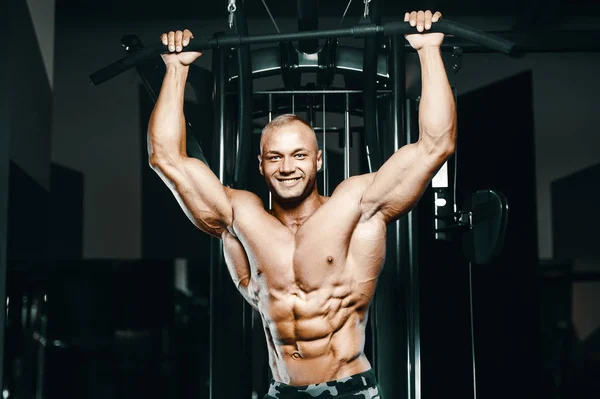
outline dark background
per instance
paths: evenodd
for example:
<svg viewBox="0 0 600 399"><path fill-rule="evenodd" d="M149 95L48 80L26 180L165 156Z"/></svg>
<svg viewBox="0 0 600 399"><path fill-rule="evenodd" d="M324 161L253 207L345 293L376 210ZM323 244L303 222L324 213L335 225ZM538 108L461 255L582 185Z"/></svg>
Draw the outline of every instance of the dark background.
<svg viewBox="0 0 600 399"><path fill-rule="evenodd" d="M156 39L162 31L189 26L199 35L226 29L226 2L86 1L0 0L0 18L9 39L1 70L0 143L0 265L4 276L8 269L7 290L15 308L43 307L44 297L58 291L62 306L46 309L57 313L47 328L67 343L48 348L47 389L54 394L92 397L90 387L105 387L95 397L152 395L173 392L172 384L197 397L208 392L202 378L195 385L181 380L205 372L206 363L197 364L207 349L207 254L200 238L164 191L160 195L173 219L146 214L148 169L143 157L144 106L137 77L132 71L96 88L89 85L87 75L124 55L118 40L125 33L137 33L146 43ZM527 264L526 275L520 275L517 265L479 277L477 318L483 341L508 335L507 341L480 343L483 360L498 367L486 367L480 374L483 392L509 395L515 371L528 388L521 392L556 397L539 382L544 377L573 395L597 380L593 353L597 353L600 284L588 277L598 271L597 208L600 154L598 101L600 60L598 52L529 54L515 59L496 54L466 54L455 82L458 93L467 95L508 77L525 73L530 79L529 102L533 117L528 170L511 169L517 182L522 174L533 173L522 195L536 202L530 213L510 222L536 232L537 248L529 246L522 259L542 258L541 264ZM447 17L485 30L540 33L600 29L600 5L581 1L530 1L522 2L386 2L385 20L400 19L406 9L439 8ZM456 275L447 269L424 276L424 326L425 354L435 363L435 348L452 348L458 357L470 341L457 335L468 332L466 268ZM8 312L3 375L34 377L40 373L32 368L38 354L30 338L39 327L34 316L26 326ZM162 229L184 231L179 247L151 245L144 227L150 220ZM295 1L266 1L283 31L297 30ZM490 101L485 120L510 131L522 127L523 119ZM260 1L247 2L251 33L275 32ZM176 257L194 258L187 266L191 295L182 295L172 285ZM321 27L336 27L348 1L320 2ZM481 124L474 134L489 135L482 147L493 148L496 154L508 151L504 133ZM446 292L450 299L454 289L461 291L455 305L462 310L454 317L433 299ZM31 397L39 384L12 381L7 387L16 396ZM452 378L452 355L438 361L447 368L447 391L451 393L453 381L466 396L469 386ZM343 26L353 25L362 13L363 1L353 0ZM533 364L535 340L540 341L540 370L527 370L523 364ZM523 93L509 92L501 95L504 102L523 101ZM117 350L122 368L114 371L108 352ZM557 370L570 369L569 380L557 382ZM210 69L211 56L207 53L197 64ZM423 366L430 376L443 373L429 364ZM496 293L498 298L489 309L480 307ZM431 385L422 391L432 395L443 387ZM519 294L536 305L520 306ZM474 104L486 104L485 95L474 100ZM547 335L530 336L536 327ZM552 285L542 278L552 271ZM156 287L150 295L139 287ZM177 342L181 345L167 348L165 342ZM510 357L521 349L524 358ZM273 81L265 81L262 87L273 87ZM169 368L177 362L179 373ZM156 385L138 383L152 379ZM521 334L523 341L510 341ZM522 146L517 138L511 146ZM511 164L511 158L497 161Z"/></svg>

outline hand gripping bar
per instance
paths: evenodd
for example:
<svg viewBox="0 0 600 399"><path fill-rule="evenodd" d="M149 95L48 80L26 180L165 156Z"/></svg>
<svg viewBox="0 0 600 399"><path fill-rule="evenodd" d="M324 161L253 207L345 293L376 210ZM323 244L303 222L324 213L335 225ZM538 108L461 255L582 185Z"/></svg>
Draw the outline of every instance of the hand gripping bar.
<svg viewBox="0 0 600 399"><path fill-rule="evenodd" d="M247 36L233 35L215 35L208 37L200 37L192 39L190 43L183 51L201 51L221 47L233 48L246 44L261 44L310 39L318 39L336 37L364 37L382 33L386 36L419 33L415 27L411 27L408 22L390 22L379 25L358 25L351 28L262 35ZM440 20L432 25L431 29L425 33L432 33L439 32L465 39L503 53L510 54L515 44L507 40L450 20ZM143 48L112 64L90 75L91 84L98 85L124 72L133 67L138 63L165 53L169 53L167 47L160 42Z"/></svg>

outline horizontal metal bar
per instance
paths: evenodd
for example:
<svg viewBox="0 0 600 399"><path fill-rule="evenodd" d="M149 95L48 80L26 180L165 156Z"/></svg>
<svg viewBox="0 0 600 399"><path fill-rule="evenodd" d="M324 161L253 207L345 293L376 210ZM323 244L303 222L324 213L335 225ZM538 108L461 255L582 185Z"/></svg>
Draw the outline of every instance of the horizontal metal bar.
<svg viewBox="0 0 600 399"><path fill-rule="evenodd" d="M264 95L269 94L359 94L363 92L360 90L345 90L339 89L341 90L281 90L259 91L255 91L254 94Z"/></svg>
<svg viewBox="0 0 600 399"><path fill-rule="evenodd" d="M488 33L514 43L513 53L533 53L531 52L544 53L577 52L600 52L600 30L591 30L587 31L545 31L541 33L536 32L526 33L507 31L493 31ZM455 47L460 47L464 53L488 53L493 52L488 48L477 44L471 41L465 40L457 37L447 36L444 40L442 47L442 51L450 51Z"/></svg>
<svg viewBox="0 0 600 399"><path fill-rule="evenodd" d="M389 22L381 25L364 24L344 29L337 29L297 32L251 36L225 35L197 39L188 46L192 50L205 50L218 47L235 47L245 44L264 44L278 42L293 41L305 39L322 39L338 37L367 37L377 34L392 35L418 33L416 27L412 27L406 22ZM428 32L430 33L439 32L465 38L504 53L508 53L512 50L513 44L505 40L479 30L448 20L441 20L434 24ZM167 51L166 46L161 46Z"/></svg>
<svg viewBox="0 0 600 399"><path fill-rule="evenodd" d="M327 127L325 133L330 134L344 134L344 127ZM361 134L365 131L363 126L351 126L350 130L353 133ZM254 127L253 130L253 134L262 134L262 128ZM317 133L323 133L323 128L319 126L312 128Z"/></svg>
<svg viewBox="0 0 600 399"><path fill-rule="evenodd" d="M256 91L252 94L261 95L268 95L279 94L283 95L298 94L312 94L316 95L329 94L360 94L364 93L360 90L295 90L273 90L271 91ZM390 90L378 90L377 93L380 94L390 94L393 92ZM238 95L238 92L227 92L226 95Z"/></svg>
<svg viewBox="0 0 600 399"><path fill-rule="evenodd" d="M363 37L372 36L377 34L394 35L417 33L416 27L412 27L406 22L391 22L380 25L365 24L345 29L324 30L265 35L245 36L229 34L195 38L183 51L199 51L222 47L230 48L248 44L261 44L311 39L318 39L344 37ZM479 30L448 20L441 20L432 26L428 33L442 32L448 35L453 35L508 54L512 51L514 45L509 41ZM167 46L159 43L146 47L90 75L91 84L99 84L114 77L147 59L169 51Z"/></svg>

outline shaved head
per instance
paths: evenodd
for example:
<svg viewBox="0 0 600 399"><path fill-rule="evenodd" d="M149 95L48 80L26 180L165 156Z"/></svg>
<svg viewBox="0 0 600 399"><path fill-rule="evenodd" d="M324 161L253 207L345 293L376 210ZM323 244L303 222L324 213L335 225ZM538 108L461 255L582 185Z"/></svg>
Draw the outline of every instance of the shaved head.
<svg viewBox="0 0 600 399"><path fill-rule="evenodd" d="M261 155L265 150L264 145L272 138L272 134L278 132L284 133L290 129L283 129L286 128L295 128L294 131L300 133L306 141L307 148L311 150L318 151L318 145L315 133L311 126L303 119L293 114L285 114L277 117L264 127L262 131L260 146ZM305 133L311 133L309 134L303 134Z"/></svg>

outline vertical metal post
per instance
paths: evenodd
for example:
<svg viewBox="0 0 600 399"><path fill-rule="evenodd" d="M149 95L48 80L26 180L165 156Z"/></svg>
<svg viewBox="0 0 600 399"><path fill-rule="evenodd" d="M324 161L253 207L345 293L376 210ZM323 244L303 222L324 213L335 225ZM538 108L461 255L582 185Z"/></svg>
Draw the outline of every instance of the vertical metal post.
<svg viewBox="0 0 600 399"><path fill-rule="evenodd" d="M420 330L419 307L418 248L417 211L416 208L407 215L408 251L408 280L409 285L407 294L408 296L409 314L409 340L410 376L411 394L410 399L421 399L421 373L420 350ZM413 132L417 127L412 125L414 112L412 104L410 100L406 100L406 130L405 135L407 144L413 142Z"/></svg>
<svg viewBox="0 0 600 399"><path fill-rule="evenodd" d="M268 116L269 124L272 120L273 112L273 102L272 93L269 93L268 96ZM269 190L269 209L272 209L272 194Z"/></svg>
<svg viewBox="0 0 600 399"><path fill-rule="evenodd" d="M11 105L10 98L13 90L11 76L14 76L13 72L13 68L16 63L11 59L6 62L0 63L0 299L3 311L0 321L0 387L4 387L3 380L4 370L5 324L7 304L6 291L8 239L7 235L8 231L8 215L10 148L10 125ZM13 0L3 4L4 11L0 13L0 26L7 27L9 36L13 37L15 23L11 23L9 15L14 15L13 9L14 5ZM9 44L7 49L12 50L16 49L16 44Z"/></svg>
<svg viewBox="0 0 600 399"><path fill-rule="evenodd" d="M381 44L380 36L377 35L364 38L363 67L363 114L364 136L365 142L368 149L368 159L370 172L375 172L382 166L382 151L378 129L377 100L377 83L378 85L377 67L379 51ZM371 4L369 17L364 20L369 23L378 24L381 22L382 6L383 0L378 0Z"/></svg>
<svg viewBox="0 0 600 399"><path fill-rule="evenodd" d="M306 114L306 120L309 125L313 128L314 128L313 108L312 99L310 95L306 95L307 99L306 105L307 103Z"/></svg>
<svg viewBox="0 0 600 399"><path fill-rule="evenodd" d="M44 387L45 365L45 351L46 345L40 341L37 342L38 347L37 349L38 353L37 360L36 392L36 399L44 399ZM45 302L40 300L39 310L40 314L40 329L39 331L42 338L47 340L47 325L46 306Z"/></svg>
<svg viewBox="0 0 600 399"><path fill-rule="evenodd" d="M298 25L298 31L315 31L319 29L319 0L298 0L297 3ZM319 50L319 41L316 39L307 39L298 41L298 50L304 53L311 54L317 53Z"/></svg>
<svg viewBox="0 0 600 399"><path fill-rule="evenodd" d="M244 45L237 48L238 62L238 132L237 136L239 144L236 152L233 182L236 189L246 189L248 182L248 174L250 158L252 129L252 110L253 98L252 93L253 89L252 78L251 54L249 45ZM244 2L240 1L236 6L234 31L241 36L248 36L248 29L246 16Z"/></svg>
<svg viewBox="0 0 600 399"><path fill-rule="evenodd" d="M246 344L243 332L243 300L229 279L228 273L223 254L223 244L221 239L211 238L210 284L210 352L209 391L211 399L250 397L250 382L251 374L248 369L247 359L242 357L246 354ZM227 125L226 116L227 53L228 49L221 48L213 51L214 90L214 117L215 131L213 167L213 172L226 187L232 183L232 176L226 173L225 162L225 141ZM228 379L231 374L241 376L236 384L231 384ZM239 361L231 362L231 358L238 358ZM224 315L236 315L233 317L224 317Z"/></svg>
<svg viewBox="0 0 600 399"><path fill-rule="evenodd" d="M218 353L220 342L219 315L223 314L222 304L218 295L222 284L222 270L224 266L222 260L222 241L216 238L211 238L210 275L210 333L209 338L210 342L209 367L209 399L215 399L223 397L218 374L221 367L223 355ZM213 171L222 183L224 183L224 169L225 103L225 74L221 69L225 64L225 54L223 49L214 49L213 54L214 90L214 121L215 135L213 161Z"/></svg>
<svg viewBox="0 0 600 399"><path fill-rule="evenodd" d="M322 162L323 184L323 191L325 196L329 196L328 174L327 163L327 152L326 143L327 143L326 139L327 135L326 131L327 127L326 112L326 96L327 95L323 94L323 100L322 115L323 123L322 154Z"/></svg>
<svg viewBox="0 0 600 399"><path fill-rule="evenodd" d="M349 93L345 93L345 109L344 132L344 179L350 178L350 124L351 120L350 109L350 97Z"/></svg>
<svg viewBox="0 0 600 399"><path fill-rule="evenodd" d="M410 399L410 371L408 327L407 311L409 306L403 294L408 287L402 276L408 267L406 262L407 242L407 225L406 218L402 218L387 227L386 262L379 280L378 287L374 303L374 361L383 397ZM390 158L401 147L406 144L404 131L405 111L405 71L404 36L394 36L389 39L389 47L388 62L391 81L391 94L385 108L379 109L382 145L382 156L384 160ZM365 101L375 102L375 99L365 98Z"/></svg>
<svg viewBox="0 0 600 399"><path fill-rule="evenodd" d="M291 104L291 113L294 114L295 114L295 94L292 94L291 101L292 101Z"/></svg>

